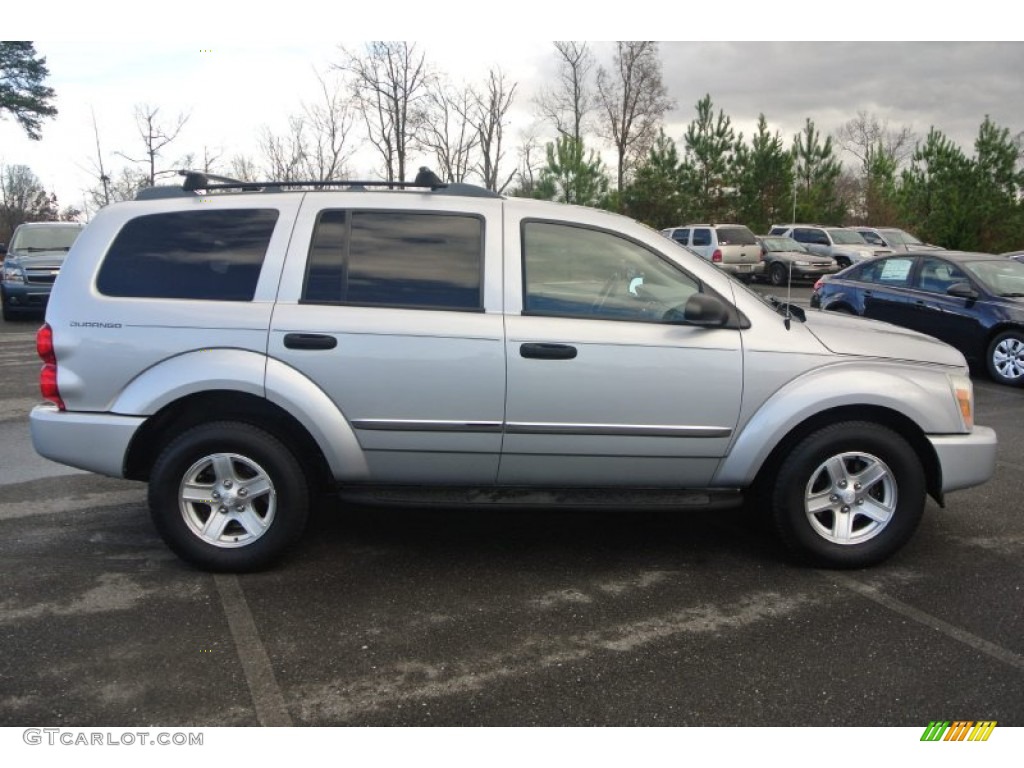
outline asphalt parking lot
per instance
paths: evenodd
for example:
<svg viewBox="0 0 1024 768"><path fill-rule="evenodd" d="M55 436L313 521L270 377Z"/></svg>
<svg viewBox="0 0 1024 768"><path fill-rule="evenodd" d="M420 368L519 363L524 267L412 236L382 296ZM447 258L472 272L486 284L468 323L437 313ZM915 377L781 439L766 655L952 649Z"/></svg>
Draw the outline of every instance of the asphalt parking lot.
<svg viewBox="0 0 1024 768"><path fill-rule="evenodd" d="M280 568L246 576L211 575L191 569L169 553L148 521L143 485L76 472L34 457L28 437L27 412L37 399L34 321L0 324L0 648L0 726L406 725L925 726L932 720L996 720L1002 726L1024 726L1024 393L976 377L977 422L996 427L1000 439L998 473L986 486L950 494L945 511L930 501L917 536L896 557L870 570L838 573L796 567L739 512L424 509L344 507L323 501L303 541Z"/></svg>

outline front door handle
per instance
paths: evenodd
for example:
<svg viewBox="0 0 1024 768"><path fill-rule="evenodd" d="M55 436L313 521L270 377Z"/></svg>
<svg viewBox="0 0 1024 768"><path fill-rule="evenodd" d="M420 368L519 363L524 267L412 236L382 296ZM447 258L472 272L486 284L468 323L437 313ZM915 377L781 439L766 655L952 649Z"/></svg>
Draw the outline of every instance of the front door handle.
<svg viewBox="0 0 1024 768"><path fill-rule="evenodd" d="M577 349L573 346L564 344L550 343L523 343L520 348L520 353L522 357L527 358L551 360L559 360L572 359L576 357L578 353Z"/></svg>
<svg viewBox="0 0 1024 768"><path fill-rule="evenodd" d="M334 349L337 345L337 341L336 337L329 335L306 333L289 333L284 336L284 347L291 349L320 350Z"/></svg>

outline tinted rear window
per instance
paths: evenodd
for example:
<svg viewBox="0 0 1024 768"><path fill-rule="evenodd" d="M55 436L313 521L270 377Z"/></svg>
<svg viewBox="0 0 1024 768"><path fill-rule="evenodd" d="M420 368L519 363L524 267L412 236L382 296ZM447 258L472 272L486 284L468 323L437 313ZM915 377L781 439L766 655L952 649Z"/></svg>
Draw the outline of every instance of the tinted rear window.
<svg viewBox="0 0 1024 768"><path fill-rule="evenodd" d="M748 228L740 226L722 226L717 228L718 238L720 245L756 245L757 243L755 236Z"/></svg>
<svg viewBox="0 0 1024 768"><path fill-rule="evenodd" d="M179 212L140 216L128 222L117 235L106 256L97 279L97 289L107 296L203 300L252 301L261 269L279 211L268 209L241 209Z"/></svg>

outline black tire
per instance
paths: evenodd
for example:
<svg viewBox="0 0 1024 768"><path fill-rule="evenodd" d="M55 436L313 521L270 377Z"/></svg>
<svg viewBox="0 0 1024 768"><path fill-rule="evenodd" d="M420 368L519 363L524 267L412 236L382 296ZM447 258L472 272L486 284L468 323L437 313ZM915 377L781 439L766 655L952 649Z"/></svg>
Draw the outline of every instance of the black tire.
<svg viewBox="0 0 1024 768"><path fill-rule="evenodd" d="M182 559L210 571L241 572L261 569L275 563L304 530L310 510L308 481L295 455L275 436L250 424L224 421L205 424L188 430L169 442L156 461L150 474L148 498L152 521L168 546Z"/></svg>
<svg viewBox="0 0 1024 768"><path fill-rule="evenodd" d="M892 555L907 542L919 524L925 506L926 480L921 461L906 440L894 431L871 422L845 422L823 428L803 439L782 462L772 490L772 513L776 530L784 544L800 559L815 565L834 568L860 568L878 563ZM858 478L871 480L859 485Z"/></svg>
<svg viewBox="0 0 1024 768"><path fill-rule="evenodd" d="M1012 386L1024 386L1024 332L1017 330L1010 330L997 335L988 346L986 354L986 362L989 374L994 381L1001 384Z"/></svg>
<svg viewBox="0 0 1024 768"><path fill-rule="evenodd" d="M786 265L780 262L775 262L770 266L769 278L772 285L779 286L787 285L788 280L788 271Z"/></svg>
<svg viewBox="0 0 1024 768"><path fill-rule="evenodd" d="M850 266L851 262L849 258L844 256L840 256L835 258L835 259L840 270L844 269Z"/></svg>

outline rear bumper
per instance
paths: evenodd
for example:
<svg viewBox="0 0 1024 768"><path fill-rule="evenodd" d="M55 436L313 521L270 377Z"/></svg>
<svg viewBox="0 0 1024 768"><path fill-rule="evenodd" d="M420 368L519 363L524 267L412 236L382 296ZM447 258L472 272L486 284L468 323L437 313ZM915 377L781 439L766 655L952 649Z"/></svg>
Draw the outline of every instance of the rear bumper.
<svg viewBox="0 0 1024 768"><path fill-rule="evenodd" d="M752 263L720 263L715 264L723 270L733 275L737 276L752 275L758 276L764 273L764 262Z"/></svg>
<svg viewBox="0 0 1024 768"><path fill-rule="evenodd" d="M941 472L943 493L982 484L991 478L995 472L997 445L997 436L993 429L982 426L975 426L971 434L959 435L927 436L938 456Z"/></svg>
<svg viewBox="0 0 1024 768"><path fill-rule="evenodd" d="M48 459L71 466L100 474L116 477L124 477L124 463L131 440L145 418L112 415L104 413L64 412L51 405L35 406L30 415L30 431L33 445L37 453Z"/></svg>

